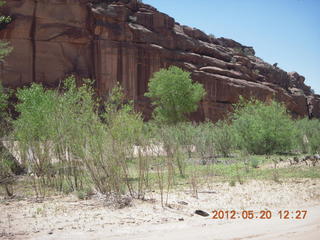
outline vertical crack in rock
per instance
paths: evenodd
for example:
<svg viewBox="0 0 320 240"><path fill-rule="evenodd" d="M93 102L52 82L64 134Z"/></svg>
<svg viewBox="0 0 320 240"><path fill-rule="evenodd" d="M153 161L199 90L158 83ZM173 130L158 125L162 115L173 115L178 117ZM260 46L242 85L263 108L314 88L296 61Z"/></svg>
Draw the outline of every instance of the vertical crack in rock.
<svg viewBox="0 0 320 240"><path fill-rule="evenodd" d="M32 22L30 30L30 36L32 51L32 82L37 82L36 73L36 26L37 10L38 0L35 0L34 2L34 6L32 18Z"/></svg>
<svg viewBox="0 0 320 240"><path fill-rule="evenodd" d="M123 63L122 61L123 57L122 46L120 46L122 45L118 46L118 52L117 67L117 81L121 84L123 84L122 80L123 70Z"/></svg>
<svg viewBox="0 0 320 240"><path fill-rule="evenodd" d="M94 32L95 26L96 24L95 19L93 16L92 8L92 4L91 3L87 3L89 4L86 4L87 12L86 24L87 32L89 33L90 45L90 51L88 64L91 66L90 73L89 75L92 80L94 80L94 84L97 89L99 89L99 83L97 77L97 66L96 61L97 49L96 45L97 37L95 33Z"/></svg>

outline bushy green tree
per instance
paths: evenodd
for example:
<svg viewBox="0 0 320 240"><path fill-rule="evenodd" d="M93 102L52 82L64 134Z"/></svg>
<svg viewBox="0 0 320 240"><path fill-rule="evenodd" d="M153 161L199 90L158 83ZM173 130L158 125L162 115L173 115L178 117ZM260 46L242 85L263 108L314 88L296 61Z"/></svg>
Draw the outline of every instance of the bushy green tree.
<svg viewBox="0 0 320 240"><path fill-rule="evenodd" d="M232 123L236 134L238 146L250 153L259 154L266 154L286 152L292 150L294 146L296 133L294 123L287 111L286 107L282 104L275 101L272 101L268 103L253 99L246 101L242 99L239 104L235 106L235 111L232 117L233 121Z"/></svg>
<svg viewBox="0 0 320 240"><path fill-rule="evenodd" d="M199 101L204 97L205 93L203 86L199 83L193 83L189 72L184 71L178 67L172 66L167 69L163 69L155 73L148 85L149 91L144 95L152 99L152 104L155 108L154 112L154 116L156 119L166 123L175 123L182 121L186 119L186 115L197 110Z"/></svg>

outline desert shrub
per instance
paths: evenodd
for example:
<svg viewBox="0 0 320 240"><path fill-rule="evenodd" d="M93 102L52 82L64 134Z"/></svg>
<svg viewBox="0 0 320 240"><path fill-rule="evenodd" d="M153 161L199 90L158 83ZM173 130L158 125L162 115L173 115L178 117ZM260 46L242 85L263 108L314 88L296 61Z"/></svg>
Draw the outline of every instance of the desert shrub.
<svg viewBox="0 0 320 240"><path fill-rule="evenodd" d="M166 157L167 161L165 164L170 168L173 172L175 164L178 168L179 172L181 176L185 176L185 169L186 163L185 161L186 155L183 149L179 140L183 140L181 138L181 131L180 126L170 125L159 125L157 134L158 142L162 145L165 152L166 152Z"/></svg>
<svg viewBox="0 0 320 240"><path fill-rule="evenodd" d="M214 134L213 130L215 125L211 122L203 122L205 123L200 123L196 128L196 133L194 143L196 150L196 151L200 158L203 165L207 164L209 159L212 159L215 153L214 146Z"/></svg>
<svg viewBox="0 0 320 240"><path fill-rule="evenodd" d="M0 63L3 62L5 57L11 53L13 49L8 42L0 40Z"/></svg>
<svg viewBox="0 0 320 240"><path fill-rule="evenodd" d="M158 120L162 122L169 123L176 123L185 120L186 115L197 110L199 101L202 99L205 94L205 91L202 85L198 83L193 83L189 72L186 72L179 68L174 66L167 69L163 69L155 73L151 79L148 85L149 91L144 95L152 99L152 105L155 106L154 113L154 117Z"/></svg>
<svg viewBox="0 0 320 240"><path fill-rule="evenodd" d="M148 162L144 156L143 158L143 149L146 144L146 140L144 136L144 124L141 115L135 112L132 103L125 100L125 96L122 88L120 85L116 85L112 90L106 104L106 110L104 117L106 124L106 130L111 139L112 146L110 156L115 162L115 166L119 166L118 173L120 178L119 183L123 183L130 193L132 197L138 196L139 198L143 198L144 194L144 189L147 182ZM132 163L138 175L138 187L136 192L131 180L134 176L130 173L129 164ZM134 151L134 146L138 146L138 156L135 156ZM119 190L125 188L119 186Z"/></svg>
<svg viewBox="0 0 320 240"><path fill-rule="evenodd" d="M213 139L214 150L218 153L225 157L229 156L231 153L234 147L234 141L235 141L233 128L227 122L223 121L218 121L214 126L212 131L213 131Z"/></svg>
<svg viewBox="0 0 320 240"><path fill-rule="evenodd" d="M4 187L6 192L8 196L12 196L13 194L12 184L15 182L14 171L19 167L13 156L10 153L4 146L2 141L4 136L8 136L11 129L11 117L8 111L9 101L9 94L7 90L3 86L0 78L0 185ZM0 63L4 61L4 58L12 51L12 47L8 43L4 41L0 41ZM9 19L4 16L0 16L0 29L2 24L6 24ZM0 7L6 2L0 1Z"/></svg>
<svg viewBox="0 0 320 240"><path fill-rule="evenodd" d="M52 118L57 104L57 97L54 91L49 90L45 90L41 85L37 84L33 84L30 88L19 89L16 95L20 103L16 105L16 109L20 114L19 118L14 122L14 127L15 125L17 139L22 142L29 142L39 140L48 140L51 134L53 125L52 127L48 124Z"/></svg>
<svg viewBox="0 0 320 240"><path fill-rule="evenodd" d="M71 76L64 81L63 91L62 95L58 93L58 106L55 112L55 118L52 119L55 130L53 137L54 147L54 152L61 164L58 174L60 184L65 180L73 191L81 191L84 187L85 182L92 182L89 172L86 165L87 161L90 157L86 158L89 153L89 147L92 147L94 141L100 141L103 137L102 125L97 111L98 107L97 101L94 90L92 86L93 82L88 79L84 79L81 84L77 87L75 78Z"/></svg>
<svg viewBox="0 0 320 240"><path fill-rule="evenodd" d="M19 102L16 108L20 115L18 119L14 121L15 135L20 144L20 150L27 158L27 163L33 175L37 194L44 195L45 187L52 186L63 192L76 191L82 193L92 183L98 192L119 200L122 195L129 192L132 197L143 197L145 189L148 166L148 162L140 153L137 158L134 154L134 145L139 145L141 150L145 144L144 125L140 114L134 112L132 103L125 101L122 89L118 84L110 94L109 99L104 105L105 113L98 114L100 100L96 98L91 80L83 80L81 85L77 86L74 77L70 77L65 80L62 92L55 90L46 90L41 85L35 84L28 88L18 90L17 95ZM139 184L135 185L132 181L136 176ZM130 164L135 167L130 168Z"/></svg>
<svg viewBox="0 0 320 240"><path fill-rule="evenodd" d="M76 191L76 196L79 197L77 198L81 200L85 200L89 198L90 198L91 195L93 195L93 192L91 188L89 187L87 187L81 190Z"/></svg>
<svg viewBox="0 0 320 240"><path fill-rule="evenodd" d="M177 124L175 128L176 132L176 141L180 146L181 149L183 153L187 153L188 155L187 157L191 158L193 150L194 150L194 143L197 133L196 125L189 122L181 122Z"/></svg>
<svg viewBox="0 0 320 240"><path fill-rule="evenodd" d="M9 93L3 87L0 81L0 185L5 189L7 196L13 196L13 190L12 186L15 181L15 173L16 173L22 170L14 158L8 150L4 145L2 141L4 140L3 138L8 136L11 130L11 123L12 119L8 111L9 101L8 102L9 97Z"/></svg>
<svg viewBox="0 0 320 240"><path fill-rule="evenodd" d="M15 137L19 141L20 151L23 156L34 179L34 184L37 195L45 195L46 186L53 186L62 191L66 188L77 190L82 188L82 182L83 170L82 163L72 151L78 147L74 144L82 135L90 124L97 127L98 119L94 111L95 107L95 103L92 97L93 90L90 87L90 83L86 82L79 88L76 87L74 77L68 77L64 83L64 91L62 95L57 90L47 90L38 84L33 84L29 87L18 90L17 95L19 102L16 106L16 110L20 113L18 119L14 121Z"/></svg>
<svg viewBox="0 0 320 240"><path fill-rule="evenodd" d="M233 122L232 122L236 135L237 145L242 149L250 153L259 154L266 154L286 152L293 149L295 141L295 130L294 123L287 111L284 105L275 101L271 101L270 103L265 103L254 99L247 101L242 100L235 108L235 111L232 117Z"/></svg>
<svg viewBox="0 0 320 240"><path fill-rule="evenodd" d="M315 153L320 152L320 120L316 119L311 120L307 118L297 120L295 124L296 126L297 132L297 141L299 149L304 153L310 153L314 154Z"/></svg>
<svg viewBox="0 0 320 240"><path fill-rule="evenodd" d="M9 113L9 101L10 91L2 86L1 81L0 82L0 137L2 137L6 135L8 135L8 133L11 129L11 117Z"/></svg>
<svg viewBox="0 0 320 240"><path fill-rule="evenodd" d="M160 191L162 205L168 201L168 195L174 184L181 178L189 177L189 171L187 174L186 169L187 165L191 163L189 162L194 146L193 142L196 132L196 127L190 123L186 122L180 122L175 125L169 124L160 124L156 121L149 121L146 125L150 136L148 142L148 149L154 156L148 159L152 162L151 166L155 173L155 182L158 186ZM176 173L179 173L180 178L178 178ZM165 192L167 196L165 201Z"/></svg>
<svg viewBox="0 0 320 240"><path fill-rule="evenodd" d="M0 185L4 188L6 193L9 197L13 196L13 187L12 187L15 181L16 180L14 171L18 167L16 164L15 160L8 150L4 147L4 146L1 141L0 144Z"/></svg>
<svg viewBox="0 0 320 240"><path fill-rule="evenodd" d="M24 159L25 163L34 177L34 185L37 195L45 195L45 191L46 180L51 178L50 170L52 165L51 162L51 157L49 154L52 146L51 143L54 127L52 124L53 115L57 106L57 97L54 91L46 91L40 84L34 84L29 88L19 89L16 95L19 101L20 102L16 105L16 109L20 114L19 118L14 121L15 137L19 142L20 152ZM36 178L42 179L36 183Z"/></svg>
<svg viewBox="0 0 320 240"><path fill-rule="evenodd" d="M236 186L236 182L235 179L231 179L229 183L229 184L231 187L235 187Z"/></svg>
<svg viewBox="0 0 320 240"><path fill-rule="evenodd" d="M62 153L67 152L69 156L62 161L70 164L67 176L70 176L75 169L80 173L85 169L89 179L98 191L103 194L109 195L113 192L119 194L123 192L124 188L122 172L122 167L120 160L125 160L125 152L120 152L119 147L113 140L119 138L120 133L110 131L113 127L111 121L106 124L104 124L98 114L98 106L93 87L89 79L81 85L77 87L74 78L68 78L65 83L65 92L62 97L62 102L67 103L60 109L64 112L68 114L60 126L61 131L58 135L64 133L63 139L65 146L61 145ZM78 185L79 177L74 179L74 183ZM111 133L116 134L113 137Z"/></svg>
<svg viewBox="0 0 320 240"><path fill-rule="evenodd" d="M153 136L149 139L149 144L148 148L150 149L153 156L150 160L152 161L152 169L155 170L155 182L158 186L160 193L162 206L164 206L164 203L168 201L168 196L171 189L174 183L175 179L175 173L177 168L181 177L185 177L185 160L184 156L186 154L178 141L179 134L177 129L175 125L158 124L158 122L152 121L147 124L147 125L149 131L149 134ZM165 202L164 196L165 192L167 197Z"/></svg>
<svg viewBox="0 0 320 240"><path fill-rule="evenodd" d="M8 104L8 100L9 96L8 95L5 91L1 83L0 84L0 115L1 119L3 118L6 111L7 106Z"/></svg>
<svg viewBox="0 0 320 240"><path fill-rule="evenodd" d="M141 114L134 111L133 103L130 101L126 101L122 87L118 83L112 90L106 103L105 112L103 118L104 118L109 131L114 139L121 142L125 142L128 144L138 144L141 139L143 131L143 123L142 119Z"/></svg>
<svg viewBox="0 0 320 240"><path fill-rule="evenodd" d="M8 130L10 129L11 117L8 110L9 106L9 98L11 93L9 89L5 89L2 84L1 79L0 80L0 137L3 137L4 135L8 135ZM12 48L6 42L0 41L0 63L3 61L4 57L8 55L11 52Z"/></svg>
<svg viewBox="0 0 320 240"><path fill-rule="evenodd" d="M250 161L250 166L253 168L259 168L260 163L259 159L255 158L251 158Z"/></svg>
<svg viewBox="0 0 320 240"><path fill-rule="evenodd" d="M212 159L215 155L219 154L223 156L229 156L234 147L234 136L233 129L226 121L220 121L214 124L211 122L200 123L198 126L194 127L196 132L194 139L192 142L196 146L196 150L202 160L202 164L206 164L208 159Z"/></svg>

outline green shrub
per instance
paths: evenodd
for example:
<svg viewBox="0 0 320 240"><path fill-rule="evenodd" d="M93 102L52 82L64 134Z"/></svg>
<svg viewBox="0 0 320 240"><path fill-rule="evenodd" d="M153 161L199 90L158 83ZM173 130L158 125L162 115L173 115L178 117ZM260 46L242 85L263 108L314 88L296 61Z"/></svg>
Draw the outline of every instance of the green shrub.
<svg viewBox="0 0 320 240"><path fill-rule="evenodd" d="M8 112L9 99L9 95L0 82L0 185L3 186L6 192L9 197L13 196L13 190L12 185L15 181L14 174L22 171L22 170L15 160L15 159L4 145L1 138L8 136L11 130L11 122L12 120L10 115Z"/></svg>
<svg viewBox="0 0 320 240"><path fill-rule="evenodd" d="M215 124L208 122L202 123L195 127L196 134L193 141L192 141L195 146L197 151L201 158L203 162L201 163L206 164L207 159L213 158L217 154L224 156L229 156L234 148L234 137L233 128L228 123L223 121L220 121Z"/></svg>
<svg viewBox="0 0 320 240"><path fill-rule="evenodd" d="M0 137L2 137L6 135L8 135L8 133L11 127L11 117L8 110L9 106L9 91L8 93L7 89L4 89L0 80Z"/></svg>
<svg viewBox="0 0 320 240"><path fill-rule="evenodd" d="M197 126L192 124L193 123L186 122L182 122L176 125L176 142L179 143L180 147L181 147L183 152L188 154L188 156L190 159L193 151L194 142L197 134Z"/></svg>
<svg viewBox="0 0 320 240"><path fill-rule="evenodd" d="M236 185L236 181L237 180L234 179L230 180L229 184L231 187L235 187Z"/></svg>
<svg viewBox="0 0 320 240"><path fill-rule="evenodd" d="M303 118L305 119L297 120L296 123L296 129L298 130L297 137L298 146L303 153L310 153L314 154L320 152L320 120L316 119L311 120L307 118Z"/></svg>
<svg viewBox="0 0 320 240"><path fill-rule="evenodd" d="M173 168L174 164L178 167L179 172L181 176L185 176L186 159L187 157L186 153L183 148L182 144L184 144L184 136L182 136L183 132L183 131L180 124L178 125L160 125L157 130L157 134L158 142L161 143L166 154L166 158L167 160L166 165L167 165Z"/></svg>
<svg viewBox="0 0 320 240"><path fill-rule="evenodd" d="M93 192L91 188L90 187L86 187L88 188L85 188L81 190L76 191L76 196L79 198L77 199L84 200L89 199L92 194L93 196Z"/></svg>
<svg viewBox="0 0 320 240"><path fill-rule="evenodd" d="M229 156L234 147L234 135L233 128L228 123L223 121L219 121L214 125L213 132L213 138L214 150L225 157Z"/></svg>
<svg viewBox="0 0 320 240"><path fill-rule="evenodd" d="M6 110L8 103L8 99L9 97L7 93L5 93L4 89L0 81L0 115L1 113L0 117L3 118L3 116L6 111Z"/></svg>
<svg viewBox="0 0 320 240"><path fill-rule="evenodd" d="M56 90L47 90L38 84L33 84L29 87L18 90L16 94L19 102L16 106L16 110L20 113L19 117L13 122L15 138L19 141L20 153L25 156L25 160L35 179L40 178L40 181L34 181L34 185L37 195L44 195L47 186L55 186L58 190L62 191L66 188L74 190L81 189L82 185L84 172L82 161L76 160L79 156L77 150L84 147L86 140L85 133L89 135L89 127L95 128L99 128L99 118L95 112L96 104L93 98L93 90L88 81L84 81L84 84L77 89L74 77L69 77L64 82L64 91L62 95ZM82 145L77 145L79 139L82 139ZM52 162L54 158L56 162Z"/></svg>
<svg viewBox="0 0 320 240"><path fill-rule="evenodd" d="M215 154L214 145L214 141L215 141L214 137L214 133L213 128L214 130L214 124L211 122L206 122L199 124L196 128L196 134L194 142L195 148L196 146L196 151L201 159L201 163L204 165L207 164L209 159L212 159Z"/></svg>
<svg viewBox="0 0 320 240"><path fill-rule="evenodd" d="M128 190L131 196L134 197L143 198L148 176L149 163L145 157L143 157L143 151L146 141L144 124L140 113L135 112L131 101L126 101L122 87L118 84L113 88L105 105L106 112L103 117L106 123L105 130L110 142L105 144L113 146L105 154L107 158L105 163L109 163L104 168L109 169L108 178L110 182L113 182L113 186L109 186L108 193L115 192L118 194L124 194ZM130 179L135 179L129 168L129 164L133 164L133 168L137 172L138 185L135 187ZM138 146L138 156L135 156L134 151L134 146Z"/></svg>
<svg viewBox="0 0 320 240"><path fill-rule="evenodd" d="M152 103L155 107L154 112L154 117L158 120L162 122L175 124L186 119L186 115L197 110L199 101L204 97L205 91L202 85L198 83L193 83L189 72L186 72L179 68L174 66L167 69L163 69L155 73L153 77L148 84L149 91L144 95L152 99Z"/></svg>
<svg viewBox="0 0 320 240"><path fill-rule="evenodd" d="M45 90L41 85L37 84L32 84L30 88L19 89L16 95L19 101L20 102L16 105L16 109L20 114L19 118L14 122L14 126L16 131L16 136L19 141L27 143L34 141L49 140L54 127L50 124L57 106L57 96L55 92L50 90Z"/></svg>
<svg viewBox="0 0 320 240"><path fill-rule="evenodd" d="M287 111L284 105L275 101L271 101L270 103L266 103L256 100L243 101L243 100L235 107L235 111L232 117L233 123L232 121L236 136L237 144L240 148L245 150L250 153L259 154L281 153L289 151L293 149L295 142L296 131L295 130L294 123Z"/></svg>
<svg viewBox="0 0 320 240"><path fill-rule="evenodd" d="M112 90L109 95L108 101L105 103L105 107L106 111L103 115L104 120L108 127L108 130L114 139L121 142L126 142L129 144L138 144L141 139L143 130L143 122L141 114L134 111L133 102L131 101L127 102L124 95L123 88L118 83Z"/></svg>
<svg viewBox="0 0 320 240"><path fill-rule="evenodd" d="M250 164L252 168L259 168L260 163L259 159L255 158L253 158L250 160Z"/></svg>
<svg viewBox="0 0 320 240"><path fill-rule="evenodd" d="M61 191L72 191L83 192L87 185L93 184L97 191L108 196L115 195L115 199L128 192L133 196L143 197L148 167L148 161L139 155L137 159L134 155L134 144L141 147L145 144L144 131L144 124L140 114L134 112L132 103L126 103L122 89L118 84L110 94L109 99L105 104L105 113L99 115L98 112L100 100L95 98L95 93L90 80L83 80L81 86L76 86L75 77L69 77L64 82L63 91L47 90L40 85L34 83L31 87L18 90L17 96L19 101L16 108L20 115L14 123L15 136L19 143L21 152L26 155L29 168L33 172L35 187L37 194L44 195L46 187L54 186ZM131 171L128 164L134 164L137 171ZM137 186L129 179L139 178ZM134 174L138 172L138 177Z"/></svg>

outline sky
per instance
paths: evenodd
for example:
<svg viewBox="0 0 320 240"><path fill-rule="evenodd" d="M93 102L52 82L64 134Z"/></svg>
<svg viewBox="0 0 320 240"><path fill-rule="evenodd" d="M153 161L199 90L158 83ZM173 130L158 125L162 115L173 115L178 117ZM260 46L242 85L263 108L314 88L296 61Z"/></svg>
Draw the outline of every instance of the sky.
<svg viewBox="0 0 320 240"><path fill-rule="evenodd" d="M180 24L198 28L208 34L212 34L217 37L223 37L230 38L239 42L244 45L253 46L256 52L256 56L271 64L278 63L278 67L289 72L295 71L306 77L305 83L313 88L317 94L320 94L320 0L143 0L143 2L153 6L172 17Z"/></svg>

